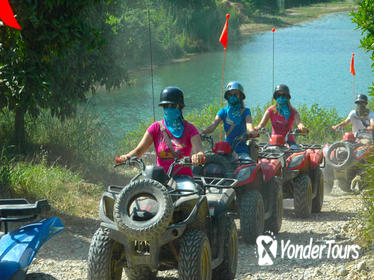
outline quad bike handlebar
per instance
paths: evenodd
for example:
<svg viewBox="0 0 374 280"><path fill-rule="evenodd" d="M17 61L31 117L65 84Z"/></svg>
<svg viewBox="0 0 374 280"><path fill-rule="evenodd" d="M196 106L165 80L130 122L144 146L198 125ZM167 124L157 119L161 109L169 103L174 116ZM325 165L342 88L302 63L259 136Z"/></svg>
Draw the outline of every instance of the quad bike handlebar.
<svg viewBox="0 0 374 280"><path fill-rule="evenodd" d="M146 166L143 160L134 156L127 160L128 161L122 162L119 157L116 157L116 163L114 166L114 168L124 165L126 165L137 164L142 171L146 170ZM171 177L173 173L176 166L176 165L185 166L192 166L192 162L191 157L184 157L179 159L175 159L173 163L170 166L167 173L168 176ZM202 164L206 162L206 157L204 156L202 162L203 160Z"/></svg>

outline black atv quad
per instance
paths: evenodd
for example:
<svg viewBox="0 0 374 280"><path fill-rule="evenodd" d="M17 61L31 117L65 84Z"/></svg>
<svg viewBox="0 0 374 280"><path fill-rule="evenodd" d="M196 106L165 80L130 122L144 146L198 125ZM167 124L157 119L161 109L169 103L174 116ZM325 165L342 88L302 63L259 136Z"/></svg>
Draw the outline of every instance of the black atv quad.
<svg viewBox="0 0 374 280"><path fill-rule="evenodd" d="M202 177L194 178L183 176L173 178L172 174L177 164L181 166L191 165L190 158L176 160L171 166L167 175L162 167L144 165L143 161L133 157L129 162L139 164L143 172L135 176L127 186L109 186L107 191L102 195L99 214L102 221L100 227L93 236L88 254L88 280L121 279L124 270L129 280L154 279L158 270L178 269L180 279L190 280L229 279L234 279L236 273L238 252L237 230L234 222L230 214L234 209L235 193L232 188L238 181L234 179L229 179Z"/></svg>

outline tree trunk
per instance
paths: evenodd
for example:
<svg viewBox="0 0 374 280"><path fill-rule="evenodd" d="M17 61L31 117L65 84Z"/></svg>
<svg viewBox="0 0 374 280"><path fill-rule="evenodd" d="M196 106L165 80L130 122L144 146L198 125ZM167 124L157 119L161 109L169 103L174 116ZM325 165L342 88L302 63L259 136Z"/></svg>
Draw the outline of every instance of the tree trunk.
<svg viewBox="0 0 374 280"><path fill-rule="evenodd" d="M23 153L25 149L25 134L24 117L25 113L23 108L19 107L17 107L15 111L15 136L17 149L19 153Z"/></svg>

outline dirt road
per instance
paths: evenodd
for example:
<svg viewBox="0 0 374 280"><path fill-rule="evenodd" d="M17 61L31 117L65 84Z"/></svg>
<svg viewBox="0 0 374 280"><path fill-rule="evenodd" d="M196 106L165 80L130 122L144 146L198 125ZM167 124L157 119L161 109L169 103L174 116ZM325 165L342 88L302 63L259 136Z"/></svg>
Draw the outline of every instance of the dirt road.
<svg viewBox="0 0 374 280"><path fill-rule="evenodd" d="M357 240L352 239L352 233L355 229L349 221L354 217L361 206L358 195L344 193L339 190L334 190L332 194L325 197L324 205L320 214L313 214L311 218L304 220L296 218L292 209L292 200L284 200L284 219L280 233L275 237L278 245L277 255L273 261L273 265L263 266L258 266L257 245L248 245L240 240L239 245L239 258L236 279L288 279L374 279L374 248L367 250L359 249L356 255L352 246L356 245ZM57 279L67 279L71 280L86 279L87 273L86 260L91 237L99 225L99 221L94 219L81 219L70 222L65 218L67 226L64 232L45 244L30 267L29 273L41 272L47 273ZM321 254L321 258L298 259L292 258L292 245L309 245L311 241L313 246L327 245ZM158 279L166 279L170 280L178 278L177 271L158 272ZM350 247L350 259L332 258L340 253L345 258L344 252L348 251ZM328 244L331 244L331 252L328 258ZM285 250L282 258L282 245ZM239 230L239 223L236 221Z"/></svg>

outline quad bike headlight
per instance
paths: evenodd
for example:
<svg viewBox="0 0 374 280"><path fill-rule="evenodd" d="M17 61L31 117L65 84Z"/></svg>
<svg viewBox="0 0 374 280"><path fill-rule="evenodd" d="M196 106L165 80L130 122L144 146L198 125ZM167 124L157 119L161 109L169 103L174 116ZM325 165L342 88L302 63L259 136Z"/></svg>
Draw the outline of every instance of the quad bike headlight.
<svg viewBox="0 0 374 280"><path fill-rule="evenodd" d="M237 175L237 180L240 182L244 182L242 181L248 180L251 175L253 170L255 169L255 165L253 165L240 169Z"/></svg>
<svg viewBox="0 0 374 280"><path fill-rule="evenodd" d="M300 154L302 155L297 155L292 158L288 166L288 168L292 168L291 169L296 167L300 165L302 162L305 156L305 154Z"/></svg>

